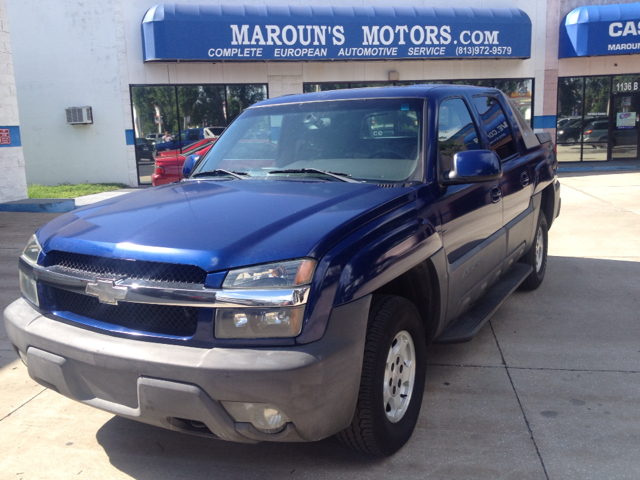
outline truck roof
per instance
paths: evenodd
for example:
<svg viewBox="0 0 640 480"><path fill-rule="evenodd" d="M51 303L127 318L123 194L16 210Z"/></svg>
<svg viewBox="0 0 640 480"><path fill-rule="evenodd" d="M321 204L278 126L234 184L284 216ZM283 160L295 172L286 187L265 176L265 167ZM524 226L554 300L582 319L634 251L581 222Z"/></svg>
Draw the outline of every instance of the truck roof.
<svg viewBox="0 0 640 480"><path fill-rule="evenodd" d="M466 85L436 84L420 84L420 85L371 87L347 89L339 90L333 90L311 93L287 95L270 99L254 104L250 108L260 107L273 105L321 101L358 99L406 97L423 98L427 97L428 93L434 89L461 90L476 90L479 92L499 92L495 89L490 87L477 87Z"/></svg>

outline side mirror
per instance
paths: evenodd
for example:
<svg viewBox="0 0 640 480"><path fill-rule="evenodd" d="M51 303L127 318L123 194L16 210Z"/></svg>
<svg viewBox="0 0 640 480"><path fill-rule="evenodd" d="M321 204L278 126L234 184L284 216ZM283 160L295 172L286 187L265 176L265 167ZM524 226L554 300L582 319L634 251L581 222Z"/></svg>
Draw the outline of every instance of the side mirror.
<svg viewBox="0 0 640 480"><path fill-rule="evenodd" d="M467 150L455 154L453 158L453 167L451 171L444 174L445 178L441 181L443 185L452 185L477 183L494 180L498 179L502 177L502 167L500 159L495 152L487 150Z"/></svg>
<svg viewBox="0 0 640 480"><path fill-rule="evenodd" d="M201 157L200 155L195 155L195 154L187 157L183 165L182 172L183 178L189 178L189 177L193 170L195 165L199 161Z"/></svg>

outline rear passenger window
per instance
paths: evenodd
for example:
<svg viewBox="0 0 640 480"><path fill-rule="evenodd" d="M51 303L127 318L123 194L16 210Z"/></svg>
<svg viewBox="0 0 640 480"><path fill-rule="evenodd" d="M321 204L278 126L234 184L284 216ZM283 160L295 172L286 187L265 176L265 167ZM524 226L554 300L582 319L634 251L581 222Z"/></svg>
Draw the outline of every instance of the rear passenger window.
<svg viewBox="0 0 640 480"><path fill-rule="evenodd" d="M440 160L443 171L447 172L452 170L453 160L454 155L462 151L479 149L478 137L476 128L474 124L466 103L460 98L444 100L440 106L438 120L438 143Z"/></svg>
<svg viewBox="0 0 640 480"><path fill-rule="evenodd" d="M503 110L495 97L483 97L474 97L473 101L477 109L486 131L490 144L490 149L497 153L502 161L516 153L516 147L511 130L507 121Z"/></svg>

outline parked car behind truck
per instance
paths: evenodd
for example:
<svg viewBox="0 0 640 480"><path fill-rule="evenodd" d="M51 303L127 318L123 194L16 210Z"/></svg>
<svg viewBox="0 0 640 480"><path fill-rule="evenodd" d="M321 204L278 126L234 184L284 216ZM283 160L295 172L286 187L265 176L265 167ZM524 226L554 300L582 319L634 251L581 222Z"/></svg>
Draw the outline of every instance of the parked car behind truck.
<svg viewBox="0 0 640 480"><path fill-rule="evenodd" d="M561 208L556 155L548 135L536 136L500 91L487 88L439 85L336 91L282 97L261 102L245 110L200 161L185 160L183 181L138 192L62 215L38 230L25 249L19 264L22 296L3 312L8 335L34 379L71 398L125 417L174 430L244 443L267 441L314 441L336 434L346 445L373 455L391 455L409 440L418 418L425 386L426 348L431 342L468 342L515 288L534 289L545 279L548 232ZM271 132L269 139L253 144L256 130Z"/></svg>

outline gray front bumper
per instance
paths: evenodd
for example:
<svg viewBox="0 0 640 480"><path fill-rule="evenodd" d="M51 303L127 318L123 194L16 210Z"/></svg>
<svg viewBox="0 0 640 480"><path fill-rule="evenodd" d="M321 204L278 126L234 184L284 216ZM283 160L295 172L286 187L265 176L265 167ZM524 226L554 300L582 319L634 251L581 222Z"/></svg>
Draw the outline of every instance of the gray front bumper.
<svg viewBox="0 0 640 480"><path fill-rule="evenodd" d="M211 434L205 429L193 427L187 420L204 423L215 436L225 440L252 443L258 441L315 441L329 436L350 425L358 393L370 296L333 309L325 334L321 340L305 346L261 348L219 348L205 349L149 342L111 336L77 327L41 315L22 299L13 302L3 313L9 339L21 352L26 353L29 373L32 378L70 398L124 417L186 433ZM284 412L291 421L282 432L275 434L263 433L247 423L234 422L219 401L270 403Z"/></svg>

